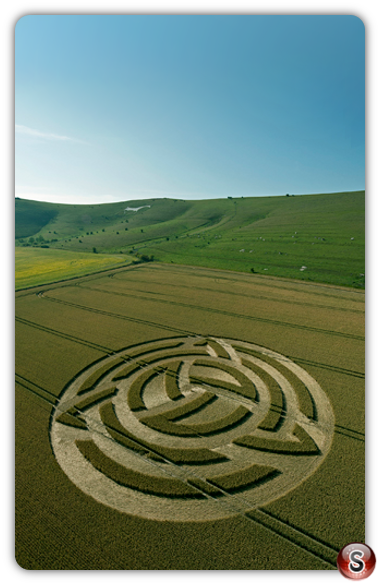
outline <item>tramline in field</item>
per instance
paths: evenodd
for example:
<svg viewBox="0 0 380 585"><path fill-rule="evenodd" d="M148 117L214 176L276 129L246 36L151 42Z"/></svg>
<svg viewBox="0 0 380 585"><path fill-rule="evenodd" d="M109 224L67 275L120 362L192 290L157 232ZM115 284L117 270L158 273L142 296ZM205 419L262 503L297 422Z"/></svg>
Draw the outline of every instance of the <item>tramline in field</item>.
<svg viewBox="0 0 380 585"><path fill-rule="evenodd" d="M333 569L342 542L364 537L364 461L363 292L340 287L207 269L149 263L19 292L16 296L17 374L17 553L20 564L30 567L65 567L70 559L71 567L135 568L147 566L138 542L131 561L130 539L159 548L152 566L158 568L210 567L206 550L195 547L190 566L185 553L169 553L173 538L207 539L220 568L261 568L261 562L252 551L259 545L269 555L280 546L288 560L287 568ZM71 526L76 535L63 558L55 555L63 536L60 518L65 518L64 530ZM342 511L353 499L359 503L352 515L342 515ZM33 513L47 519L43 526L26 520ZM44 557L26 542L38 542ZM115 541L126 555L115 555ZM95 528L94 537L88 536L89 524Z"/></svg>
<svg viewBox="0 0 380 585"><path fill-rule="evenodd" d="M268 503L301 482L320 465L331 445L334 419L330 403L316 381L298 366L280 355L251 344L233 341L188 337L130 348L98 363L75 379L60 399L53 417L51 439L56 458L75 485L99 501L121 511L159 520L203 520L223 517ZM303 391L299 393L275 367L277 362L298 378ZM262 354L273 361L274 366L253 356ZM273 384L266 384L259 375L265 371ZM195 505L193 499L203 500Z"/></svg>

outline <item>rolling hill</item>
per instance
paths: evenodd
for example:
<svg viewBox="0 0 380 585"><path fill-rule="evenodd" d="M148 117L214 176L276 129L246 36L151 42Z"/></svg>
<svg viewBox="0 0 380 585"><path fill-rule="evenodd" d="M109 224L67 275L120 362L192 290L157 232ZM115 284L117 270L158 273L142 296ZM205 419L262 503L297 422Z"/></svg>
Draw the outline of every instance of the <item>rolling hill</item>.
<svg viewBox="0 0 380 585"><path fill-rule="evenodd" d="M365 269L364 245L365 241L365 192L353 192L295 196L248 197L193 201L163 198L120 202L95 205L70 205L45 203L16 199L15 234L17 247L35 249L43 247L82 253L123 254L131 255L137 260L152 260L170 263L218 268L363 288Z"/></svg>

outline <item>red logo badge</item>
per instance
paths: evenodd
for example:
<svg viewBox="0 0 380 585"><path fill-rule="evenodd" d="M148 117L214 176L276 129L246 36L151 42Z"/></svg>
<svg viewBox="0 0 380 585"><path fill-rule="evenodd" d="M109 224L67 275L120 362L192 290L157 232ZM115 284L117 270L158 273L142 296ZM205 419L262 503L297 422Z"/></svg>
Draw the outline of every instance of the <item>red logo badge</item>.
<svg viewBox="0 0 380 585"><path fill-rule="evenodd" d="M364 579L370 576L374 570L376 562L376 558L374 553L368 545L361 543L350 543L343 547L339 553L337 559L337 565L339 570L346 578L359 580L360 579Z"/></svg>

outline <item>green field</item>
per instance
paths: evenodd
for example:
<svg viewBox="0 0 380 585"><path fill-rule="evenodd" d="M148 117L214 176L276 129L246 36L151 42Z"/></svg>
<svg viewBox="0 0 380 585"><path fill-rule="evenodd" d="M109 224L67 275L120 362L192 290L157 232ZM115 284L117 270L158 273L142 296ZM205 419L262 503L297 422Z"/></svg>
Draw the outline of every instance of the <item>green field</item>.
<svg viewBox="0 0 380 585"><path fill-rule="evenodd" d="M306 281L306 271L297 274L298 280L254 273L240 265L236 271L148 262L59 282L16 292L16 560L26 569L175 569L336 570L336 555L346 542L364 542L364 291L356 288ZM363 259L364 232L353 211L360 194L345 196L352 201L351 221L324 223L321 209L304 230L326 238L312 247L341 253L343 281ZM301 218L265 208L268 215L234 232L272 233L271 247L288 229L290 217L294 231L302 232ZM188 261L195 244L188 245L186 253L173 235L156 245L170 256L177 245L181 261ZM84 472L74 476L77 464L87 470L95 485L100 476L115 501L103 503L104 489L94 494ZM52 253L57 263L59 251L19 244L17 254ZM177 201L181 209L173 224L188 226L182 216L195 213L196 205ZM195 242L221 225L217 217L214 224L183 238ZM93 245L101 248L101 233L97 244L89 237L83 271L89 271ZM223 200L222 204L242 214L249 200ZM38 226L42 234L63 229L60 212L54 216L55 226ZM76 459L65 464L65 446L70 444ZM283 198L281 205L299 205L303 198ZM131 223L153 211L153 207L135 212ZM239 444L256 427L253 444ZM60 253L67 259L78 253L74 246ZM66 219L65 238L69 238L70 217ZM133 496L119 500L128 488ZM175 205L166 199L162 208ZM160 254L153 246L146 253ZM73 275L65 271L59 281ZM305 241L293 247L306 249ZM332 267L333 254L325 261ZM334 243L327 242L328 229Z"/></svg>
<svg viewBox="0 0 380 585"><path fill-rule="evenodd" d="M97 205L74 205L52 204L16 199L16 246L28 250L47 246L52 249L92 253L94 248L101 254L130 254L136 259L143 257L167 263L199 266L341 285L364 289L365 278L364 236L365 206L365 192L355 192L294 196L228 198L202 201L187 201L172 199L154 199ZM136 211L128 209L142 207Z"/></svg>

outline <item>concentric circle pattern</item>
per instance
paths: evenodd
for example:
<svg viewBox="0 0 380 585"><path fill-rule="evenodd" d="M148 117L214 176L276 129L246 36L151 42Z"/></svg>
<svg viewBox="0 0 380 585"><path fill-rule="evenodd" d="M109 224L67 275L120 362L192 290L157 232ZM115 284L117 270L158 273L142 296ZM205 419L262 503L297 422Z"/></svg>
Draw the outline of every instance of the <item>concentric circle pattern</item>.
<svg viewBox="0 0 380 585"><path fill-rule="evenodd" d="M254 344L224 339L197 337L176 337L131 347L97 362L76 377L63 394L53 413L51 428L51 440L55 456L62 469L77 487L99 502L123 512L152 519L186 521L216 519L246 512L282 496L312 474L324 459L332 442L334 416L328 399L318 384L306 371L284 356Z"/></svg>

